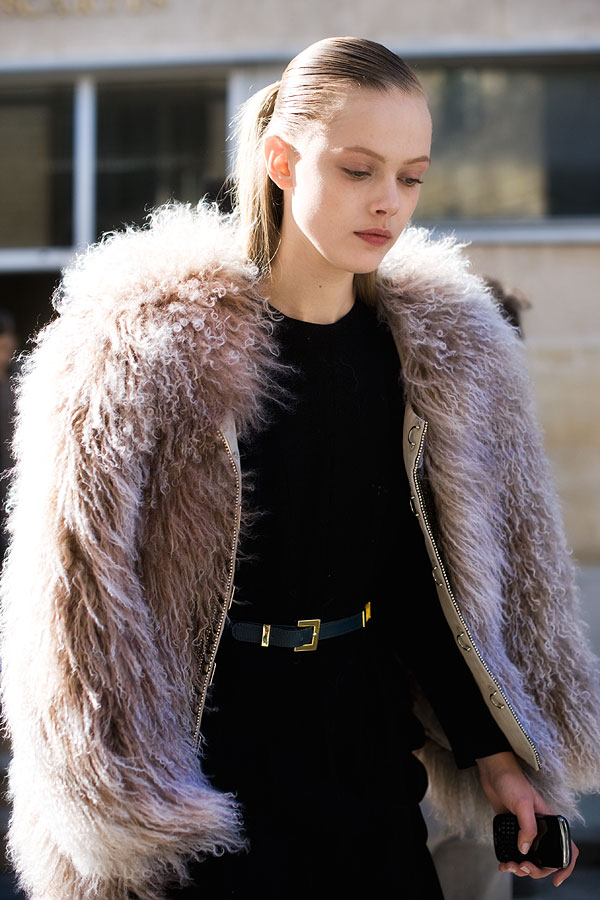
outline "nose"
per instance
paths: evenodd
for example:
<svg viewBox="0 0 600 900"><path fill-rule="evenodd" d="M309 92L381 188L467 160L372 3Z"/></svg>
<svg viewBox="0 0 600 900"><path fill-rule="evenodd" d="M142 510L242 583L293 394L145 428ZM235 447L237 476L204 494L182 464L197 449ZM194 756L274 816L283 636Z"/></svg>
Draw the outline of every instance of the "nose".
<svg viewBox="0 0 600 900"><path fill-rule="evenodd" d="M373 206L377 214L385 214L391 216L397 213L400 207L400 186L395 177L392 179L386 179L377 195L374 199Z"/></svg>

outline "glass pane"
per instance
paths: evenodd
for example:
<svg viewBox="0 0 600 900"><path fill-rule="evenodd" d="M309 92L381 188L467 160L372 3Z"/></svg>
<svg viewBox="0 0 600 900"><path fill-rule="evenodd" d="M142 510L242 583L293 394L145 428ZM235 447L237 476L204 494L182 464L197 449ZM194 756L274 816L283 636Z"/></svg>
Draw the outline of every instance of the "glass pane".
<svg viewBox="0 0 600 900"><path fill-rule="evenodd" d="M121 227L125 223L142 222L148 209L171 199L196 202L207 192L214 198L226 176L225 136L226 132L226 99L225 84L198 84L161 84L133 86L105 86L100 88L98 98L98 202L97 233Z"/></svg>
<svg viewBox="0 0 600 900"><path fill-rule="evenodd" d="M73 133L73 96L71 88L33 89L0 90L0 198L0 248L66 246L72 245L72 155Z"/></svg>
<svg viewBox="0 0 600 900"><path fill-rule="evenodd" d="M14 317L19 344L19 351L32 349L28 342L33 335L56 315L51 302L53 293L60 281L60 272L24 272L20 273L0 273L0 286L1 308L6 310Z"/></svg>
<svg viewBox="0 0 600 900"><path fill-rule="evenodd" d="M426 174L415 221L458 220L535 220L541 217L583 217L600 216L600 68L588 66L579 68L558 67L533 69L513 68L418 68L419 73L428 93L434 124L431 170Z"/></svg>

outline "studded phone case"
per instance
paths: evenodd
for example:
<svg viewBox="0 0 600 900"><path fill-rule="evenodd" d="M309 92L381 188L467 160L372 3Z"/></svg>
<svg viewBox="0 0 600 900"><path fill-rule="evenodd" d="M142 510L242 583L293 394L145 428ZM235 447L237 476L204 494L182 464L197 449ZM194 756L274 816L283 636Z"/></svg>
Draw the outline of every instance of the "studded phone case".
<svg viewBox="0 0 600 900"><path fill-rule="evenodd" d="M525 858L518 849L517 839L519 830L517 817L513 815L505 814L495 816L494 821L494 846L497 859L501 862L510 862L508 861L520 862Z"/></svg>
<svg viewBox="0 0 600 900"><path fill-rule="evenodd" d="M562 816L536 815L538 832L527 855L520 854L517 841L519 829L517 816L507 813L494 816L493 828L495 853L500 862L512 861L518 863L528 860L538 867L565 868L571 863L571 841L568 821Z"/></svg>

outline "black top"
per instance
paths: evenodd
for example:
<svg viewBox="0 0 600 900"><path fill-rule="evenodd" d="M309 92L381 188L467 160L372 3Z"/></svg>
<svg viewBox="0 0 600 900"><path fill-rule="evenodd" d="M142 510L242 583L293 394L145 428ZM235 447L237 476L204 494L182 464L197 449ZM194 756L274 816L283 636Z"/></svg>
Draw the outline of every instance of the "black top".
<svg viewBox="0 0 600 900"><path fill-rule="evenodd" d="M448 736L459 768L474 765L475 758L511 748L493 719L452 636L439 605L422 533L409 505L410 492L402 455L403 401L400 362L392 336L370 307L357 300L349 312L335 323L320 325L283 316L276 326L282 360L291 366L285 382L293 397L284 408L274 403L268 411L270 421L262 430L239 442L244 480L252 480L251 505L260 513L241 548L236 574L236 602L230 613L233 619L275 624L293 624L304 618L336 619L358 612L370 599L374 618L369 624L378 657L382 649L396 660L394 691L404 692L407 743L416 748L425 739L420 725L408 711L408 690L405 668L410 666L421 683ZM318 656L323 666L340 664L339 655L355 644L350 636L322 642L314 654L298 654L283 648L260 649L262 664L270 654L288 665Z"/></svg>
<svg viewBox="0 0 600 900"><path fill-rule="evenodd" d="M282 358L291 366L284 380L293 397L286 406L271 404L265 427L239 439L246 507L258 512L242 541L235 574L236 592L230 619L288 625L307 618L335 619L358 612L370 599L373 617L364 629L319 642L316 652L295 653L292 649L238 641L225 629L202 723L204 772L218 790L233 792L240 803L250 854L229 854L200 863L196 883L215 900L226 897L298 900L310 893L397 895L408 898L443 897L425 844L427 833L418 805L427 787L427 772L411 751L424 743L424 729L412 713L407 667L411 665L438 713L460 767L473 766L475 757L510 749L478 691L441 612L422 535L409 506L409 489L402 456L403 405L399 361L390 332L370 308L358 302L336 324L320 325L282 317L276 327ZM398 867L399 853L412 864ZM247 493L252 469L254 490Z"/></svg>

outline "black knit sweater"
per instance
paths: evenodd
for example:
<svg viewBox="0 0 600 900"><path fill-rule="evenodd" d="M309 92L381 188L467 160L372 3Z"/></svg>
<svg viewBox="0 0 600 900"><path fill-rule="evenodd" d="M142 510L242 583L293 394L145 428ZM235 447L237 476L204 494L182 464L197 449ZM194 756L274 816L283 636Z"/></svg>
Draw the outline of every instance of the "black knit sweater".
<svg viewBox="0 0 600 900"><path fill-rule="evenodd" d="M424 843L426 832L417 807L428 785L425 770L410 751L424 744L424 730L411 711L408 669L412 669L436 710L460 767L472 766L476 758L510 748L485 705L441 612L422 535L409 506L409 488L402 457L403 403L400 364L391 334L372 309L358 301L337 323L322 325L282 317L276 327L282 359L290 365L285 381L291 395L286 405L272 404L264 427L239 441L246 500L257 514L242 543L235 575L236 593L230 619L293 626L299 619L318 618L325 621L355 614L370 599L373 617L364 629L320 642L315 652L296 653L291 649L240 642L225 629L203 721L204 768L217 789L235 792L242 805L251 854L202 863L197 881L218 896L297 897L312 885L310 872L328 873L348 890L362 884L386 891L398 881L398 847L420 862L413 893L403 881L406 896L442 897Z"/></svg>
<svg viewBox="0 0 600 900"><path fill-rule="evenodd" d="M269 425L240 444L243 471L252 482L251 504L260 513L242 547L243 555L236 573L236 601L231 618L276 624L294 624L301 618L335 619L355 613L370 599L378 641L415 672L447 732L459 767L473 766L475 758L511 748L483 701L441 612L422 535L409 506L409 490L402 457L403 404L400 361L388 328L364 302L356 301L351 310L334 324L312 324L285 316L276 324L282 359L292 367L285 382L293 397L284 408L274 404L269 410ZM306 666L316 662L286 649L272 648L255 654L264 663ZM336 657L353 639L345 637L322 643L315 655L327 664L336 642ZM411 718L406 724L408 744L418 746L419 725ZM395 676L406 692L403 669L399 666Z"/></svg>

